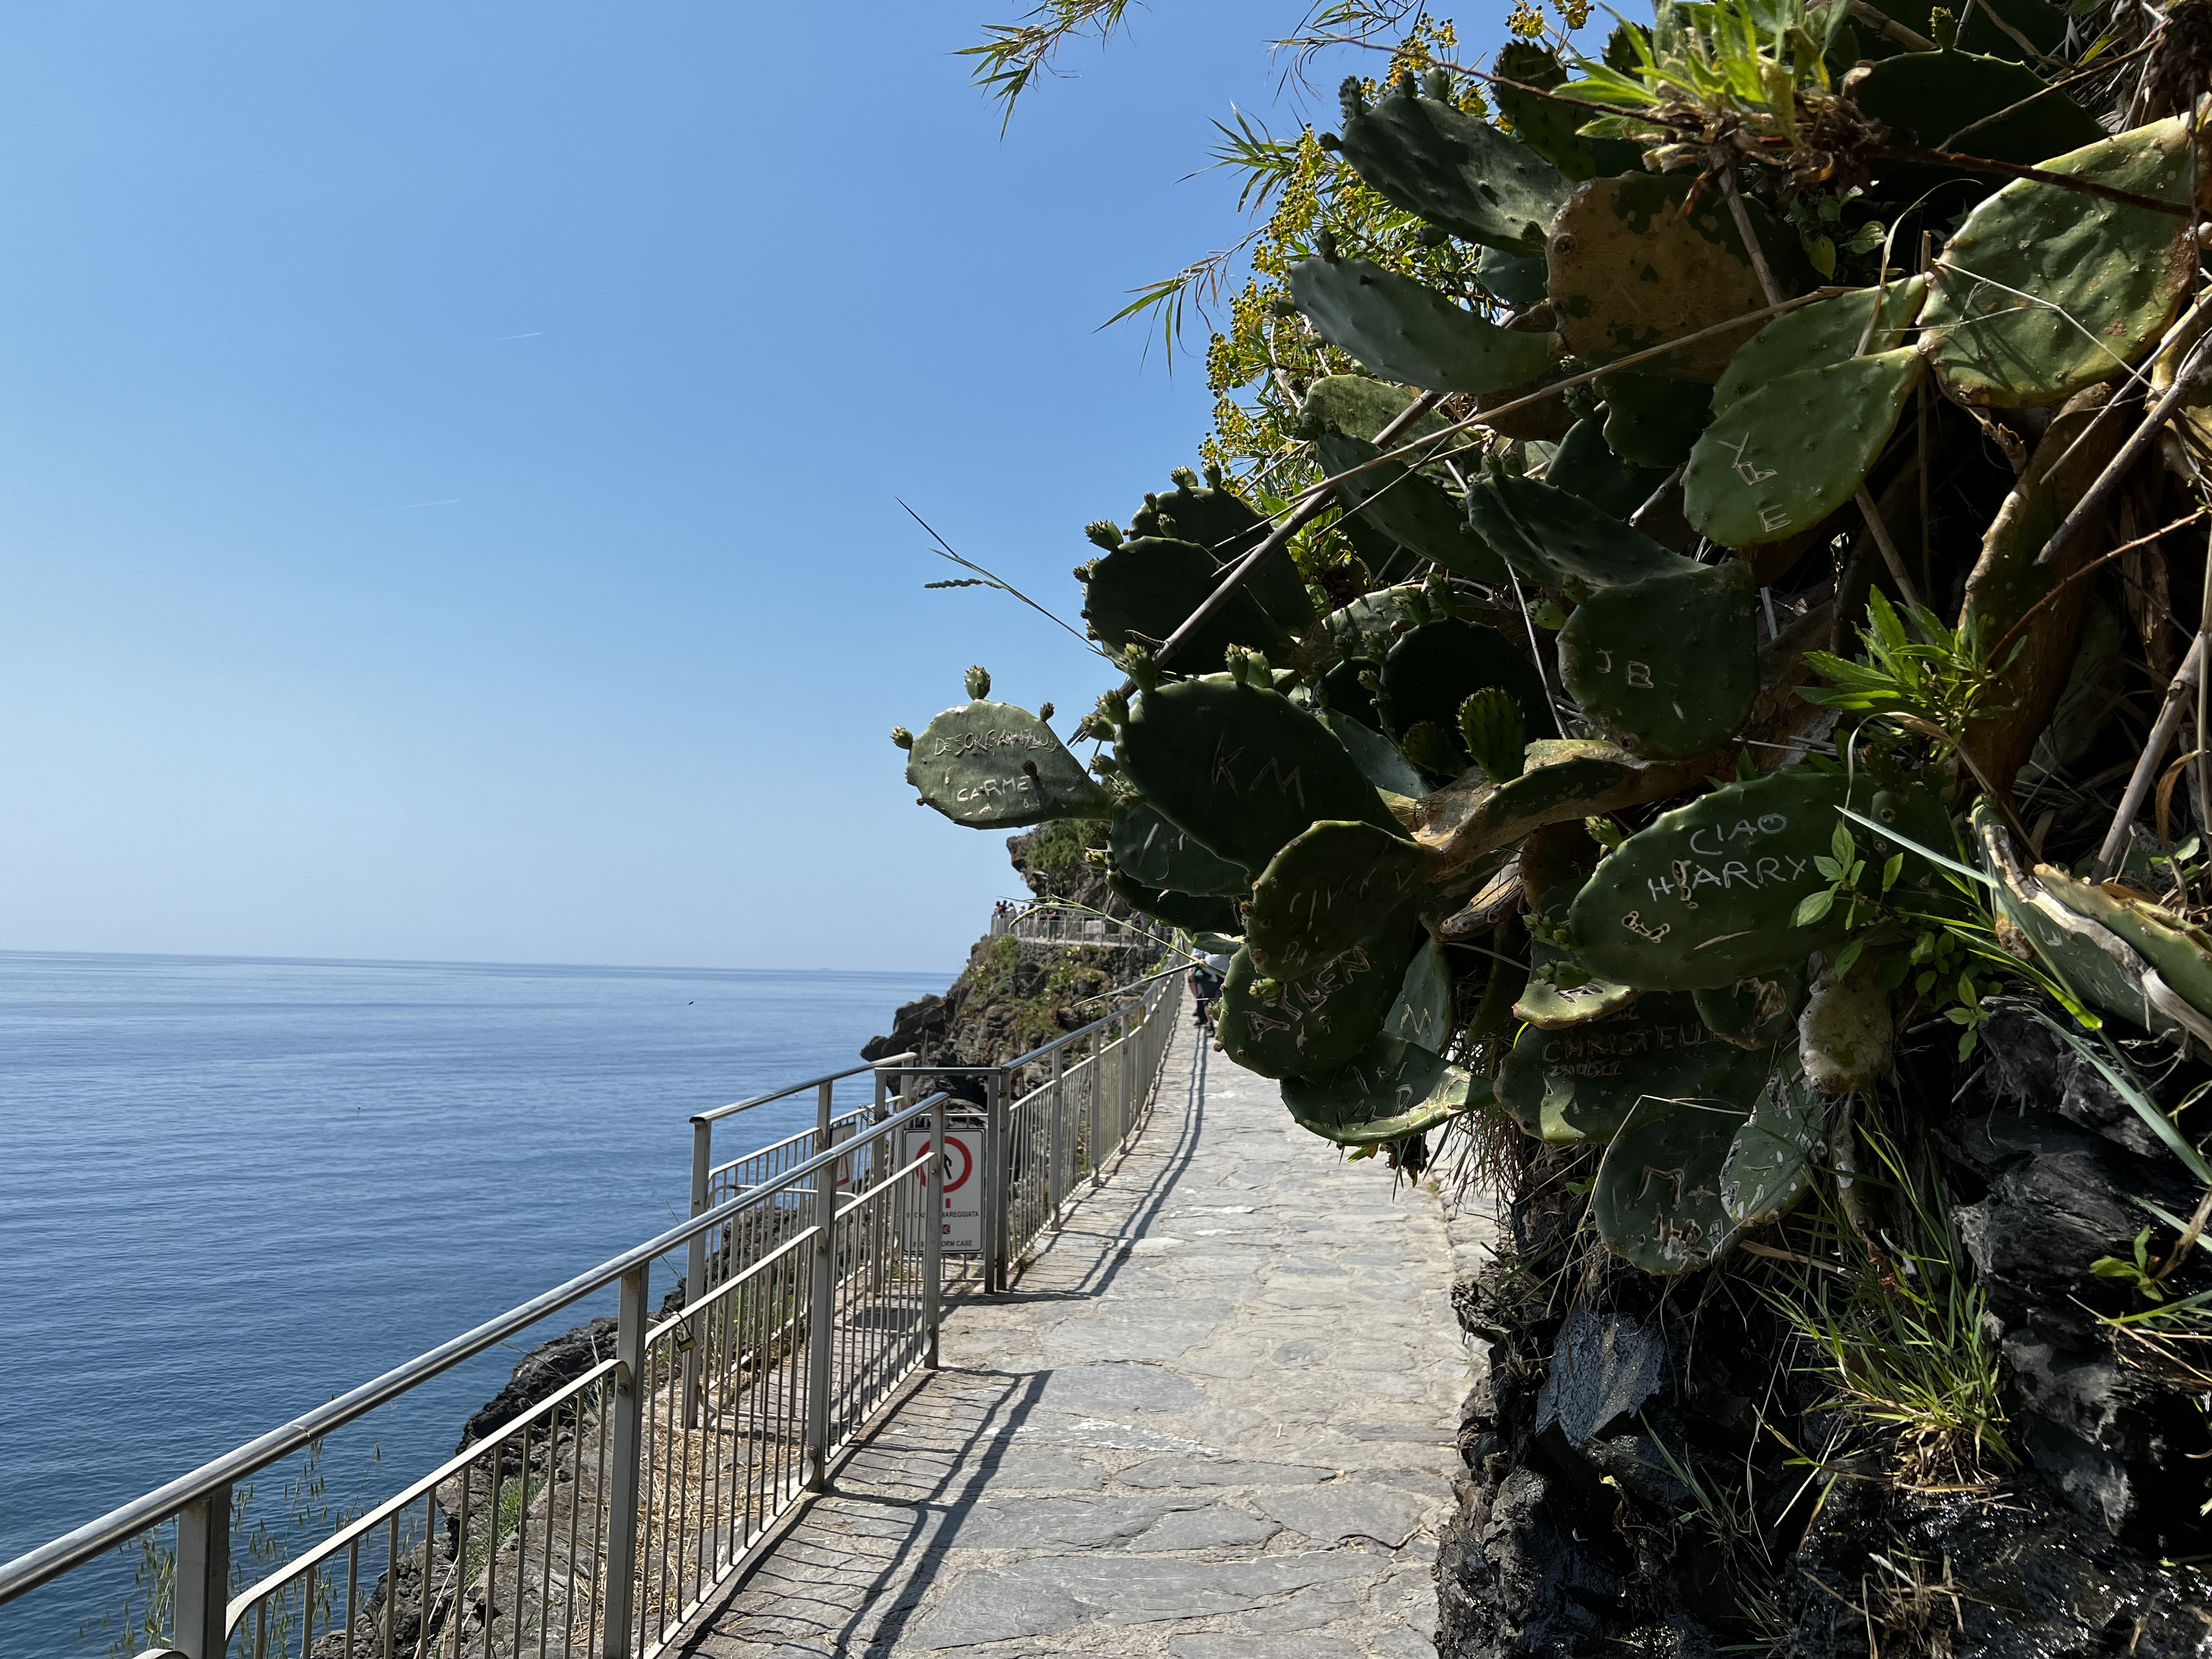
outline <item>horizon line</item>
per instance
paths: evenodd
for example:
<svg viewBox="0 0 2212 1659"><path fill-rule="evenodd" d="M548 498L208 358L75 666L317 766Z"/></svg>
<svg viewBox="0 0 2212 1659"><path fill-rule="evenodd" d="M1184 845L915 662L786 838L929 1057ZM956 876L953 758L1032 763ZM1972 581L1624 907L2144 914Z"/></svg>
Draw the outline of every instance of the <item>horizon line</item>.
<svg viewBox="0 0 2212 1659"><path fill-rule="evenodd" d="M532 969L589 972L801 975L836 974L886 977L931 976L945 970L938 969L755 968L689 964L508 961L474 958L374 957L323 956L301 957L259 952L130 951L0 947L0 957L83 957L134 961L344 967L493 969Z"/></svg>

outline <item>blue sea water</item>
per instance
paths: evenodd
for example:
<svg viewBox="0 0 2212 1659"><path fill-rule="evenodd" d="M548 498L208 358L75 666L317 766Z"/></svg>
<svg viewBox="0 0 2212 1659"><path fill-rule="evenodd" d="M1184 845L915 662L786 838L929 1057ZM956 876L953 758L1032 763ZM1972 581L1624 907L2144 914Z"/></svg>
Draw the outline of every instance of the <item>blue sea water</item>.
<svg viewBox="0 0 2212 1659"><path fill-rule="evenodd" d="M848 1066L900 1003L945 986L948 972L850 974L0 953L0 1561L89 1519L668 1226L686 1211L692 1112ZM453 1449L462 1422L502 1384L526 1342L482 1355L332 1439L323 1454L324 1504L374 1502ZM104 1651L117 1632L79 1638L80 1623L119 1608L134 1577L128 1559L111 1556L0 1612L0 1659ZM781 1137L811 1122L811 1096L746 1113L718 1129L718 1156ZM611 1291L545 1323L535 1340L613 1308ZM255 1510L282 1528L282 1471L262 1483ZM653 1300L674 1280L657 1267Z"/></svg>

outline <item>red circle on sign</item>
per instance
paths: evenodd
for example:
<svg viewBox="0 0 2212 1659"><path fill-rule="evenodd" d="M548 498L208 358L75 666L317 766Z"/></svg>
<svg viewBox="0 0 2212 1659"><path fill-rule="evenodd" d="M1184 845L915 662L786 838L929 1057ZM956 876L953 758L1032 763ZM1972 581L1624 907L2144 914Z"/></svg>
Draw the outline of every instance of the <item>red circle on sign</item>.
<svg viewBox="0 0 2212 1659"><path fill-rule="evenodd" d="M948 1137L947 1163L949 1166L945 1174L943 1191L949 1194L963 1186L973 1172L973 1158L966 1141L957 1136ZM915 1157L924 1158L931 1154L932 1144L925 1141ZM916 1179L927 1180L927 1170L917 1172Z"/></svg>

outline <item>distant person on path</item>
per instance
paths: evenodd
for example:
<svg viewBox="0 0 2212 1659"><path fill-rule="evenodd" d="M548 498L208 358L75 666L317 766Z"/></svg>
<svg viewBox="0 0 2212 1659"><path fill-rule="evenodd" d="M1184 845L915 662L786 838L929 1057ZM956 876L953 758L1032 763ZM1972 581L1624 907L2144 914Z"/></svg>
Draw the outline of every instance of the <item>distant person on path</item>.
<svg viewBox="0 0 2212 1659"><path fill-rule="evenodd" d="M1198 1027L1209 1031L1212 1030L1212 1008L1221 992L1230 964L1226 955L1214 954L1203 958L1190 972L1189 982L1194 1002L1194 1021Z"/></svg>

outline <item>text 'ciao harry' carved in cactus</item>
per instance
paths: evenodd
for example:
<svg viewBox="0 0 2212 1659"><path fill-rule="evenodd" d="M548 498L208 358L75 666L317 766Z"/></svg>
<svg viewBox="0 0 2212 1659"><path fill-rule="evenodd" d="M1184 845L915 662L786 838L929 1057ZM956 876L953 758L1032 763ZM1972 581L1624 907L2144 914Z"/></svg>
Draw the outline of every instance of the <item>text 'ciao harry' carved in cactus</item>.
<svg viewBox="0 0 2212 1659"><path fill-rule="evenodd" d="M1741 885L1755 890L1796 881L1811 867L1809 860L1786 854L1750 857L1746 846L1784 833L1790 825L1786 816L1767 813L1754 820L1741 820L1725 830L1717 826L1699 826L1686 837L1693 857L1673 860L1671 876L1646 878L1653 899L1676 898L1687 908L1697 908L1696 894L1709 884L1728 892Z"/></svg>

